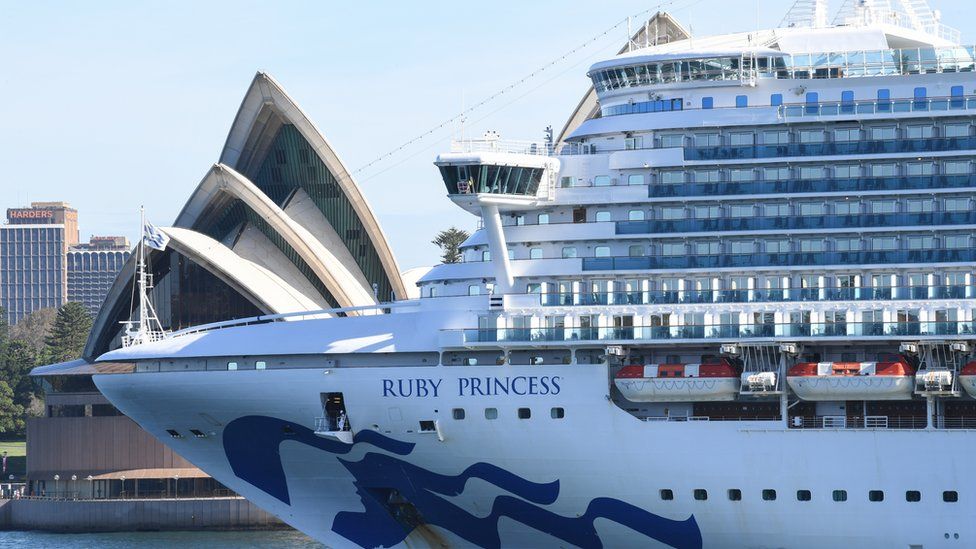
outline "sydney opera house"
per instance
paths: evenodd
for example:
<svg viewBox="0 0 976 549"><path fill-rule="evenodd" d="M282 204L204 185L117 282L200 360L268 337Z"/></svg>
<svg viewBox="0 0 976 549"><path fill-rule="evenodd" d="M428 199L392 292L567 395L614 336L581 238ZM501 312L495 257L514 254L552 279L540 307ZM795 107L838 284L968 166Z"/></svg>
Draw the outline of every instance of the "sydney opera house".
<svg viewBox="0 0 976 549"><path fill-rule="evenodd" d="M410 297L416 292L416 285L406 285L377 219L350 174L324 136L271 76L258 72L244 97L217 163L206 172L171 226L160 228L170 239L164 251L150 250L147 260L153 284L151 296L163 329L169 332L195 325L252 316L361 306ZM90 360L120 345L124 324L133 315L134 254L115 282L97 316L81 360L34 370L47 389L45 417L32 419L27 430L31 460L27 474L35 494L45 490L53 477L104 480L104 496L137 490L136 480L149 487L180 472L182 494L195 490L193 478L211 480L117 412L92 384ZM89 484L79 479L75 488L67 481L58 483L65 491L89 491Z"/></svg>

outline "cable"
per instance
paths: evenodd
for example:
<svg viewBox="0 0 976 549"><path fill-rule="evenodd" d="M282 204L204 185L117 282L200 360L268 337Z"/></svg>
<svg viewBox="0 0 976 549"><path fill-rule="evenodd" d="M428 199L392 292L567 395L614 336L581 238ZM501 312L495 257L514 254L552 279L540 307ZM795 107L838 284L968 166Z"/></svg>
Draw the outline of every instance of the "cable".
<svg viewBox="0 0 976 549"><path fill-rule="evenodd" d="M557 58L473 105L452 118L448 119L407 141L356 169L352 173L357 174L395 154L415 143L422 140L441 129L460 120L470 113L516 88L554 66L560 63L572 55L607 35L612 31L634 18L640 17L654 11L658 11L665 6L673 4L676 0L668 0L655 6L623 19L613 25L602 32L585 41ZM696 0L692 5L702 0Z"/></svg>

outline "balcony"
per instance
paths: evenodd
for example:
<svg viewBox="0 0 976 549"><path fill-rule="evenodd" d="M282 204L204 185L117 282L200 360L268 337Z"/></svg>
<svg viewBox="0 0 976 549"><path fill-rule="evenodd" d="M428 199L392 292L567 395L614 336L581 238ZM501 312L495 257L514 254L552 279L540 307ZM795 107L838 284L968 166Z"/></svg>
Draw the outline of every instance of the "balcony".
<svg viewBox="0 0 976 549"><path fill-rule="evenodd" d="M658 184L649 186L649 197L654 198L685 197L712 197L724 195L781 194L876 191L919 190L976 187L976 175L935 175L931 176L888 177L870 177L851 179L830 179L766 181L696 183Z"/></svg>
<svg viewBox="0 0 976 549"><path fill-rule="evenodd" d="M976 261L976 248L958 249L896 250L765 253L743 254L618 257L582 258L583 271L609 271L632 270L742 268L826 265L862 265L900 263L936 263Z"/></svg>
<svg viewBox="0 0 976 549"><path fill-rule="evenodd" d="M953 212L901 213L837 215L821 215L698 219L625 221L616 221L616 234L623 235L685 233L720 231L724 232L778 230L831 229L851 229L885 227L910 227L967 224L976 224L976 211L959 211Z"/></svg>
<svg viewBox="0 0 976 549"><path fill-rule="evenodd" d="M671 290L561 293L557 292L540 294L540 305L545 307L566 306L693 304L714 303L781 303L804 302L878 302L902 300L928 300L971 299L976 298L976 286L956 285L934 285L930 286L816 288L719 290Z"/></svg>
<svg viewBox="0 0 976 549"><path fill-rule="evenodd" d="M463 345L483 343L500 344L550 344L555 342L568 344L621 343L641 344L645 343L708 340L722 341L760 339L805 339L862 337L899 338L907 336L918 337L965 337L971 340L976 334L973 321L919 322L898 321L884 322L861 322L779 323L739 324L735 323L671 326L609 326L566 328L509 328L448 330L452 332L461 332Z"/></svg>
<svg viewBox="0 0 976 549"><path fill-rule="evenodd" d="M955 137L951 138L875 140L760 145L705 147L687 147L683 149L685 160L697 161L756 159L813 156L839 156L878 154L911 153L923 153L972 150L976 148L976 137Z"/></svg>

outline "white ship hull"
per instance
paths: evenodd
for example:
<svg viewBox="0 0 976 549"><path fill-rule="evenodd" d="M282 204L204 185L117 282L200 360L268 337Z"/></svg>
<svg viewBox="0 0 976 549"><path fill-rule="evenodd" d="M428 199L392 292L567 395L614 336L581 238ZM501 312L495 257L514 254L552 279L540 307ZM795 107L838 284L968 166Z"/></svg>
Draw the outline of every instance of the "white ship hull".
<svg viewBox="0 0 976 549"><path fill-rule="evenodd" d="M353 368L276 370L145 373L95 376L99 388L126 413L189 460L247 498L330 546L474 546L533 547L570 545L616 547L965 547L975 538L976 482L969 471L976 440L968 430L792 430L780 422L642 422L607 399L607 367L600 365L554 366ZM313 435L313 418L320 413L320 392L343 391L357 442L350 446ZM498 376L548 378L549 394L473 396L461 390L466 379ZM426 525L411 529L396 521L377 501L394 488L414 505ZM407 382L427 379L427 397L384 395L384 380ZM165 429L208 431L207 438L168 438ZM438 420L441 435L417 431L421 420ZM929 461L938 450L938 466L906 469L904 464ZM941 501L945 489L963 494L956 504ZM830 495L837 489L848 490L849 500L838 504ZM869 490L884 490L885 503L869 502ZM921 490L922 502L906 503L907 490ZM811 490L811 502L797 501L796 490ZM742 501L729 501L729 489L741 489ZM531 408L531 419L518 419L517 408ZM552 419L550 408L563 407L565 418ZM484 408L497 409L497 420L485 420ZM696 489L707 489L707 501L692 498ZM776 501L763 500L763 490L776 490ZM454 408L464 408L465 420L452 419ZM673 501L662 501L661 489L673 490Z"/></svg>

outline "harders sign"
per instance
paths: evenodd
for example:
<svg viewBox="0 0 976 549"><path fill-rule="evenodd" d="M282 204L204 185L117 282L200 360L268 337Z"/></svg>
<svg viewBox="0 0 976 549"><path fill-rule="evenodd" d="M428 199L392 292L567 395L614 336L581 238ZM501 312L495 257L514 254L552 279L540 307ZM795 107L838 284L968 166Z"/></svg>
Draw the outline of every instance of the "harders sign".
<svg viewBox="0 0 976 549"><path fill-rule="evenodd" d="M54 210L24 209L10 209L6 211L8 219L52 219L54 216Z"/></svg>

